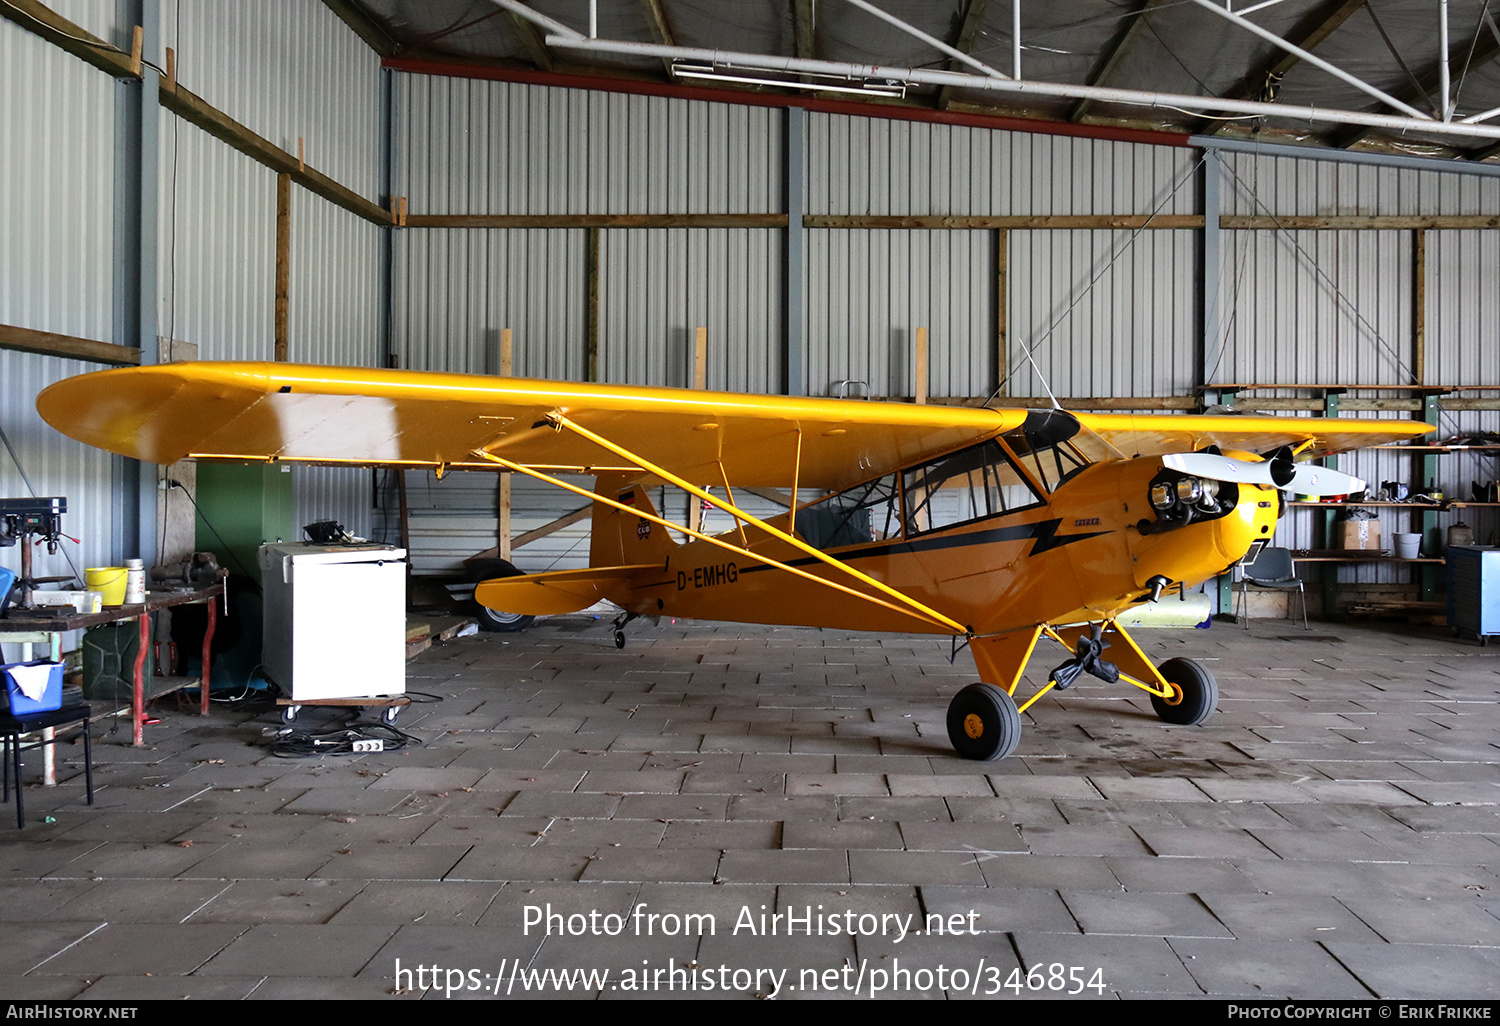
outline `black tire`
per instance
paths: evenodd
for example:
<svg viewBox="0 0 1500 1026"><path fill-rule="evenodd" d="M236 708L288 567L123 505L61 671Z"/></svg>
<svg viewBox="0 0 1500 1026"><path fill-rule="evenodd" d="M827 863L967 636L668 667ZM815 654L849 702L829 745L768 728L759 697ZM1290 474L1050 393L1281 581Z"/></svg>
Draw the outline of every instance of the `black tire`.
<svg viewBox="0 0 1500 1026"><path fill-rule="evenodd" d="M623 630L616 630L614 636L614 642L617 649L623 649L626 644L626 637Z"/></svg>
<svg viewBox="0 0 1500 1026"><path fill-rule="evenodd" d="M534 616L494 610L484 606L476 600L472 604L472 611L480 629L487 632L512 633L522 631L531 625L534 620ZM507 561L495 559L481 561L470 565L467 569L469 579L477 585L482 581L521 575L521 571Z"/></svg>
<svg viewBox="0 0 1500 1026"><path fill-rule="evenodd" d="M947 727L950 740L957 754L965 758L983 761L997 760L1012 754L1018 746L1021 733L1021 719L1014 700L1004 690L987 683L975 683L964 688L954 697L947 711Z"/></svg>
<svg viewBox="0 0 1500 1026"><path fill-rule="evenodd" d="M1177 701L1169 701L1155 695L1151 695L1151 702L1158 717L1165 722L1180 725L1197 725L1206 721L1215 710L1218 699L1218 690L1215 677L1198 662L1186 658L1175 658L1162 663L1158 669L1162 676L1178 689Z"/></svg>

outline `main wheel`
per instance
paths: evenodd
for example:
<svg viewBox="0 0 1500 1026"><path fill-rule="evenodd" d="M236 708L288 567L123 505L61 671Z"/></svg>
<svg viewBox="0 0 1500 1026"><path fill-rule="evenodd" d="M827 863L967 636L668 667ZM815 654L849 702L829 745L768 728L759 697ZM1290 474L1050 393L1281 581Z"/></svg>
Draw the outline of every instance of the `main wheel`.
<svg viewBox="0 0 1500 1026"><path fill-rule="evenodd" d="M472 605L475 618L481 630L489 632L520 632L533 622L534 616L494 610L484 606L475 600ZM468 568L468 578L476 584L486 580L516 576L523 573L507 561L495 559L477 562Z"/></svg>
<svg viewBox="0 0 1500 1026"><path fill-rule="evenodd" d="M964 758L987 761L1003 758L1014 752L1020 740L1021 720L1014 699L1003 690L989 683L975 683L964 688L954 697L947 711L947 727L950 740L956 752Z"/></svg>
<svg viewBox="0 0 1500 1026"><path fill-rule="evenodd" d="M1154 695L1150 696L1153 708L1160 719L1169 723L1183 725L1196 725L1205 722L1216 708L1218 697L1217 681L1202 665L1191 659L1175 658L1163 663L1158 669L1162 676L1174 686L1175 694L1173 701Z"/></svg>

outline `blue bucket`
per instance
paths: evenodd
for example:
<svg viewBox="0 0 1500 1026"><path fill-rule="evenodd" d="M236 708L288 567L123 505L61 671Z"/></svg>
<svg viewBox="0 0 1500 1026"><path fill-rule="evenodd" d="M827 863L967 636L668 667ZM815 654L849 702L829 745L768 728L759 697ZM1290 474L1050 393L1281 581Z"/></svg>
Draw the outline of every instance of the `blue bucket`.
<svg viewBox="0 0 1500 1026"><path fill-rule="evenodd" d="M8 606L11 592L16 578L14 572L4 568L0 568L0 615L4 614Z"/></svg>

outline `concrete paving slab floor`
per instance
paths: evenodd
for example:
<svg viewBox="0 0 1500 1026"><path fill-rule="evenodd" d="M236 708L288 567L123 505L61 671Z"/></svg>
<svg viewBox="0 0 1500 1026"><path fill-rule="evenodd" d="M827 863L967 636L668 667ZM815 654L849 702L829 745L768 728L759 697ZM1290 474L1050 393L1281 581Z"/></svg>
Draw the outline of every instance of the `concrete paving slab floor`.
<svg viewBox="0 0 1500 1026"><path fill-rule="evenodd" d="M13 999L581 997L1055 997L1077 988L1080 997L1500 998L1500 653L1425 627L1324 624L1306 635L1282 622L1138 634L1151 658L1196 657L1220 679L1219 713L1199 728L1160 723L1143 692L1086 678L1028 709L1018 753L1001 763L964 762L952 753L943 727L948 699L975 676L966 653L951 665L946 639L681 622L634 626L618 651L606 619L545 618L523 634L473 636L434 647L409 665L408 688L427 694L397 721L422 744L402 751L289 760L272 754L266 735L282 726L273 708L219 704L206 720L166 699L141 751L128 746L127 724L96 723L96 805L84 804L80 745L59 745L60 785L42 788L30 754L24 830L1 813L0 992ZM344 725L348 712L305 707L296 727L311 731ZM1043 651L1022 689L1027 696L1058 653Z"/></svg>

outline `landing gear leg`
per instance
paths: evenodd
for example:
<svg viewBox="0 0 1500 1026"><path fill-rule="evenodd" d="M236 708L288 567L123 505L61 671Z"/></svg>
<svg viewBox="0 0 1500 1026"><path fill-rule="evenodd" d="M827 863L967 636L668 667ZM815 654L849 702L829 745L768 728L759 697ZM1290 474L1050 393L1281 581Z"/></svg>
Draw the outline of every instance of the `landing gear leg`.
<svg viewBox="0 0 1500 1026"><path fill-rule="evenodd" d="M616 618L613 624L614 628L614 641L617 649L623 649L626 644L626 637L623 628L640 615L633 612L626 611Z"/></svg>

